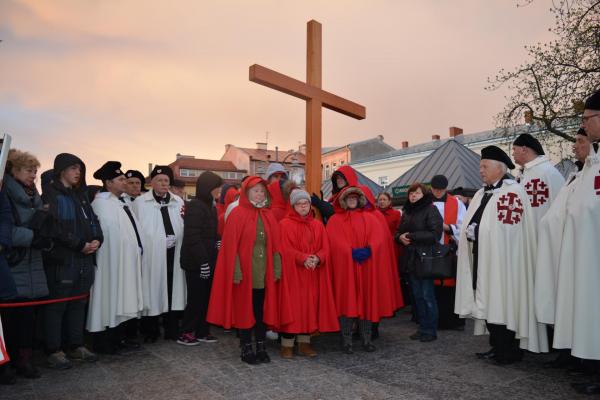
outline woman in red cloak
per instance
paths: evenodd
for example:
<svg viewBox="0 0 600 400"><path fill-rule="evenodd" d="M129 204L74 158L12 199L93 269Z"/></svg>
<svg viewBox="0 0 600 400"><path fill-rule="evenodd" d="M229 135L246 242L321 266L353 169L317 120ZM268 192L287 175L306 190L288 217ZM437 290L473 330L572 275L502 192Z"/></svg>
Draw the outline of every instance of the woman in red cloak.
<svg viewBox="0 0 600 400"><path fill-rule="evenodd" d="M291 192L290 199L291 208L287 217L280 221L283 269L282 274L282 280L289 293L293 322L279 327L279 331L282 332L281 353L282 358L292 358L295 339L298 343L298 354L313 357L317 355L310 343L310 334L316 332L331 332L338 331L339 327L330 279L329 245L325 229L322 223L313 216L309 194L305 190L296 189Z"/></svg>
<svg viewBox="0 0 600 400"><path fill-rule="evenodd" d="M364 350L371 352L376 350L371 341L371 322L379 322L382 317L390 317L399 306L396 299L400 298L392 270L389 266L389 244L380 220L371 212L363 212L367 201L361 188L349 186L343 189L335 199L336 213L330 218L326 229L330 244L334 297L342 331L343 351L347 354L352 354L352 323L357 320L362 337Z"/></svg>
<svg viewBox="0 0 600 400"><path fill-rule="evenodd" d="M289 307L285 301L287 296L282 296L284 301L280 302L280 293L283 289L281 282L281 265L279 227L269 207L269 198L265 182L262 178L254 176L245 180L240 191L239 206L232 210L222 236L222 246L218 256L207 318L208 322L228 329L234 327L239 329L242 352L240 357L245 363L271 362L265 348L265 338L267 325L275 327L291 322ZM256 354L252 345L252 332L256 341Z"/></svg>

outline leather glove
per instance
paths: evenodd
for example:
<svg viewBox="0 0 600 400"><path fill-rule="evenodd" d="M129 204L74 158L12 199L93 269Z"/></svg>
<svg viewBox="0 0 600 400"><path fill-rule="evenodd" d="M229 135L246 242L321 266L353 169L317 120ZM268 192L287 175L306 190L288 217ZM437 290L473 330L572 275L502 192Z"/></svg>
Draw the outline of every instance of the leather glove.
<svg viewBox="0 0 600 400"><path fill-rule="evenodd" d="M207 263L200 265L200 278L205 280L210 278L210 267L208 263Z"/></svg>
<svg viewBox="0 0 600 400"><path fill-rule="evenodd" d="M466 232L466 236L469 241L475 241L476 239L476 231L477 223L473 223L467 227Z"/></svg>
<svg viewBox="0 0 600 400"><path fill-rule="evenodd" d="M175 247L176 243L176 236L174 235L167 235L166 238L166 243L167 249L169 249Z"/></svg>
<svg viewBox="0 0 600 400"><path fill-rule="evenodd" d="M371 257L371 249L368 247L362 247L364 248L360 248L352 249L352 259L360 264L364 262Z"/></svg>
<svg viewBox="0 0 600 400"><path fill-rule="evenodd" d="M322 200L314 193L311 196L311 205L316 207L320 204Z"/></svg>

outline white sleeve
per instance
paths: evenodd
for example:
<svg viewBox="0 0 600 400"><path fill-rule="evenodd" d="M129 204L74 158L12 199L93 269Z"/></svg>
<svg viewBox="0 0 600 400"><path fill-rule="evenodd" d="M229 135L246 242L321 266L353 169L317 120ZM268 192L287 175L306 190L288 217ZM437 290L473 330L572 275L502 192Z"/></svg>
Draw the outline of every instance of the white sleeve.
<svg viewBox="0 0 600 400"><path fill-rule="evenodd" d="M458 204L457 221L455 225L451 225L452 232L454 240L458 243L461 229L464 218L467 212L466 208L463 202L458 199L455 200L459 203Z"/></svg>

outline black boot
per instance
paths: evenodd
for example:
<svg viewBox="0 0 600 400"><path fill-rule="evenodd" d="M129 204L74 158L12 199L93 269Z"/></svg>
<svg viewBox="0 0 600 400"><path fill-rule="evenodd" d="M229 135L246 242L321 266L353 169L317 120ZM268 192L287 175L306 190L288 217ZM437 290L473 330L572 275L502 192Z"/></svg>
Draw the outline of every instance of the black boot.
<svg viewBox="0 0 600 400"><path fill-rule="evenodd" d="M0 385L12 385L16 383L16 376L14 372L9 364L5 364L0 366Z"/></svg>
<svg viewBox="0 0 600 400"><path fill-rule="evenodd" d="M241 355L241 359L242 361L247 363L248 364L253 365L257 364L256 354L254 353L251 342L247 344L243 344L242 346Z"/></svg>
<svg viewBox="0 0 600 400"><path fill-rule="evenodd" d="M36 379L40 377L40 373L38 369L33 365L32 360L32 349L19 349L19 357L16 363L17 374L26 378L31 379Z"/></svg>
<svg viewBox="0 0 600 400"><path fill-rule="evenodd" d="M256 348L257 346L256 358L258 362L263 363L268 363L271 361L265 347L265 342L261 341L257 341Z"/></svg>

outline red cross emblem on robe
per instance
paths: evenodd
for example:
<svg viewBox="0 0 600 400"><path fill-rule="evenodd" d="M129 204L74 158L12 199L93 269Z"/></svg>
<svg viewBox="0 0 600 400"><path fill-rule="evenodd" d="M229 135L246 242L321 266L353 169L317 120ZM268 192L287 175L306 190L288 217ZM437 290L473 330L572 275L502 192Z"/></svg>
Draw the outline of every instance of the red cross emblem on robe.
<svg viewBox="0 0 600 400"><path fill-rule="evenodd" d="M503 195L499 198L497 202L497 206L498 214L497 213L498 220L504 224L511 224L509 225L517 224L521 222L521 216L523 212L522 203L518 196L518 194L509 192Z"/></svg>
<svg viewBox="0 0 600 400"><path fill-rule="evenodd" d="M542 205L547 202L549 196L549 192L548 185L542 180L538 178L534 178L527 182L524 186L529 198L532 207L538 207Z"/></svg>
<svg viewBox="0 0 600 400"><path fill-rule="evenodd" d="M595 177L594 184L594 190L596 191L596 195L600 196L600 175L599 175ZM600 171L599 172L600 174Z"/></svg>

